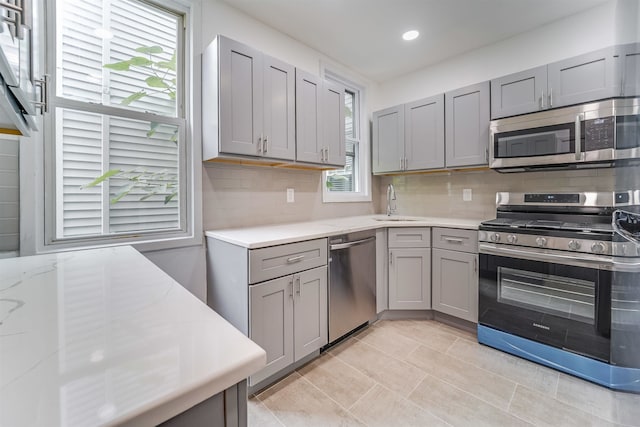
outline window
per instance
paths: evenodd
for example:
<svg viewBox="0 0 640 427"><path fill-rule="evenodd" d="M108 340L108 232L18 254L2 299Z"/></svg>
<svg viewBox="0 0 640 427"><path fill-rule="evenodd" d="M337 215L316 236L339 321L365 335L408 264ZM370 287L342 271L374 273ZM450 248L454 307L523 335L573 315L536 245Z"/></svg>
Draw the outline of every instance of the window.
<svg viewBox="0 0 640 427"><path fill-rule="evenodd" d="M48 120L52 140L46 142L48 189L46 232L49 242L109 240L115 237L131 241L148 240L179 235L187 230L188 180L186 172L187 140L185 77L184 15L143 0L56 0L50 36L55 40L55 54L49 58L48 70L52 78L53 91Z"/></svg>
<svg viewBox="0 0 640 427"><path fill-rule="evenodd" d="M325 71L325 77L329 80L339 83L345 87L345 143L346 161L343 169L324 172L323 202L342 202L371 201L370 189L370 177L368 171L368 147L363 141L361 124L363 120L362 104L363 90L355 85L350 83L329 71Z"/></svg>

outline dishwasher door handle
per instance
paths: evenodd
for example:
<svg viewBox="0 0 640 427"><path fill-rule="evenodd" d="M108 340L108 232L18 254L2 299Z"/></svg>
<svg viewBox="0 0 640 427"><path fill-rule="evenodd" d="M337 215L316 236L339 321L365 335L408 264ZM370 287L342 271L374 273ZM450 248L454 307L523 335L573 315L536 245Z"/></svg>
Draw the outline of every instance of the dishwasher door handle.
<svg viewBox="0 0 640 427"><path fill-rule="evenodd" d="M375 241L375 236L368 238L345 243L335 244L330 245L330 250L336 250L349 248L355 246L364 244L373 241Z"/></svg>

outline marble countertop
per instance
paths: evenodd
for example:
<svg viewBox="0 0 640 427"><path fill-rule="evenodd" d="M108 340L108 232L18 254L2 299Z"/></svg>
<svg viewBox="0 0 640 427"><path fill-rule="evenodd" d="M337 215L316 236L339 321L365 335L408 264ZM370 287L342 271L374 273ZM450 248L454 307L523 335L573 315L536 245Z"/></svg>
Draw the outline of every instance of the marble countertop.
<svg viewBox="0 0 640 427"><path fill-rule="evenodd" d="M0 260L0 425L15 427L30 426L148 426L160 423L242 380L262 368L266 361L265 352L133 248L126 246Z"/></svg>
<svg viewBox="0 0 640 427"><path fill-rule="evenodd" d="M370 215L363 216L336 218L315 221L233 229L211 230L205 232L206 236L251 249L295 242L372 229L391 227L439 227L469 229L477 230L480 224L485 219L464 219L433 217L417 217L397 215L390 217L383 215Z"/></svg>

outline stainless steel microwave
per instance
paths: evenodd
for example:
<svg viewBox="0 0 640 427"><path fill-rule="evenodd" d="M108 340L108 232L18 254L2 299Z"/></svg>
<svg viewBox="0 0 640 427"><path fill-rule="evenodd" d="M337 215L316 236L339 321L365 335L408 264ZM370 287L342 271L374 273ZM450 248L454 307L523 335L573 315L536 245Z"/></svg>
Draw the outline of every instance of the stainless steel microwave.
<svg viewBox="0 0 640 427"><path fill-rule="evenodd" d="M640 158L640 98L620 98L574 106L491 121L490 126L490 167L501 172L513 172L544 169L557 169L609 167L619 162Z"/></svg>

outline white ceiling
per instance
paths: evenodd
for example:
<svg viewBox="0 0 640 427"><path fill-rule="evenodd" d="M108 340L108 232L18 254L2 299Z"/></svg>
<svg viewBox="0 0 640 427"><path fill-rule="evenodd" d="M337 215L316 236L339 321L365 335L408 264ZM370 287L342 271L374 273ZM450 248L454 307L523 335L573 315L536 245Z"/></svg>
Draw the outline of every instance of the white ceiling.
<svg viewBox="0 0 640 427"><path fill-rule="evenodd" d="M397 77L463 53L519 34L553 21L602 4L608 0L223 0L228 4L264 23L321 52L358 72L369 79L380 82ZM401 40L401 33L410 29L420 30L420 38L411 42Z"/></svg>

